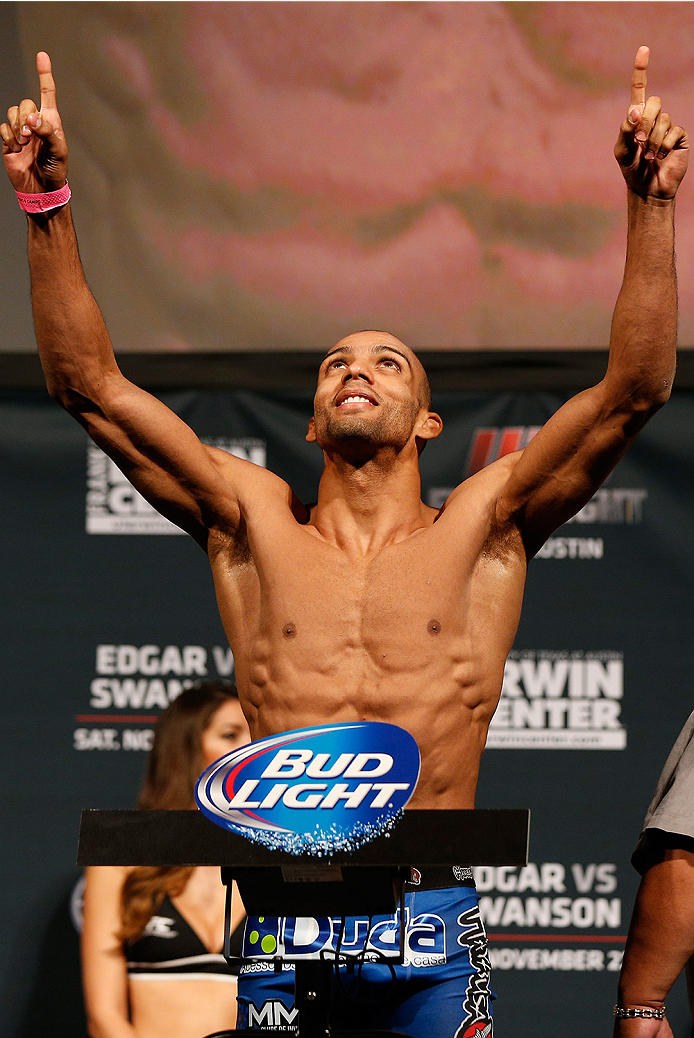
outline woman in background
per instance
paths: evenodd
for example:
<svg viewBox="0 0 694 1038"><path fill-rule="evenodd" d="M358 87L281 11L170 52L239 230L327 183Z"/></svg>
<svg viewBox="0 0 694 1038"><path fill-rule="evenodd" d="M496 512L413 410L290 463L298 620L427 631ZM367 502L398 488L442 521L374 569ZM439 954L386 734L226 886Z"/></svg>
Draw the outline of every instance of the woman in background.
<svg viewBox="0 0 694 1038"><path fill-rule="evenodd" d="M90 1038L200 1038L213 1032L235 1027L237 981L222 955L225 892L218 867L142 867L106 866L87 868L82 939L83 984ZM141 809L194 809L194 785L200 773L215 760L251 740L234 685L227 682L203 682L184 691L160 716L137 806ZM235 889L231 932L238 928L244 917L243 907Z"/></svg>

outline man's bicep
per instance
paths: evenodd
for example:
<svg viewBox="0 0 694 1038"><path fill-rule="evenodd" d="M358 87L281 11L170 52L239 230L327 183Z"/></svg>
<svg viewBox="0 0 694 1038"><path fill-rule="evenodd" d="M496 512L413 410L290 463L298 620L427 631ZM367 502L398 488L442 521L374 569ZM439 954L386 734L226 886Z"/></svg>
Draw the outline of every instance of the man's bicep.
<svg viewBox="0 0 694 1038"><path fill-rule="evenodd" d="M574 515L587 503L617 463L648 416L608 397L602 383L575 396L559 409L520 454L499 496L496 516L502 521L514 520L521 529L529 554L534 554L550 534Z"/></svg>
<svg viewBox="0 0 694 1038"><path fill-rule="evenodd" d="M212 451L203 444L189 426L157 398L124 379L120 380L103 394L95 406L82 408L76 416L85 427L94 441L116 464L140 493L160 512L199 540L204 539L204 532L222 519L232 524L238 521L239 507L232 485L224 477Z"/></svg>

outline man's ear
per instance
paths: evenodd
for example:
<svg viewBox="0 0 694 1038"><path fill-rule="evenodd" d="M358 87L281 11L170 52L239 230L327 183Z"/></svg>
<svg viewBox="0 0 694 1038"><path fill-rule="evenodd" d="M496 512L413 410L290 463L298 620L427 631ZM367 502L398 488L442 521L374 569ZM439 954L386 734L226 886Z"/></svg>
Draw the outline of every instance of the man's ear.
<svg viewBox="0 0 694 1038"><path fill-rule="evenodd" d="M439 414L432 412L428 412L417 432L417 437L426 440L433 439L439 436L443 428L443 422Z"/></svg>
<svg viewBox="0 0 694 1038"><path fill-rule="evenodd" d="M309 419L306 436L306 439L309 443L316 442L315 421L313 417Z"/></svg>

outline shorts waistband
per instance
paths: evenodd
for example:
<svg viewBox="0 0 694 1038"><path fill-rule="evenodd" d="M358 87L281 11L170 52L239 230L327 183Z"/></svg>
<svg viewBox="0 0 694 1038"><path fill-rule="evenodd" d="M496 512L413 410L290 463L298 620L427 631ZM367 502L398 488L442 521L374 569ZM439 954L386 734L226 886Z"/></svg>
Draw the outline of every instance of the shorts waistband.
<svg viewBox="0 0 694 1038"><path fill-rule="evenodd" d="M471 867L467 866L456 865L454 866L443 866L413 867L413 873L416 877L414 882L407 881L405 885L407 891L428 890L442 889L461 886L470 887L475 887L474 876ZM418 876L419 882L415 881Z"/></svg>

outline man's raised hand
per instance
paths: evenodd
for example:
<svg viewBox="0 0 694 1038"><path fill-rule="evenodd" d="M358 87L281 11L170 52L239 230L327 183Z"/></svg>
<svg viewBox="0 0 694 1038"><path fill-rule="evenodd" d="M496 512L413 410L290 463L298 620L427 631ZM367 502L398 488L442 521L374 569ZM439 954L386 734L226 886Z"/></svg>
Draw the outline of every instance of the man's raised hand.
<svg viewBox="0 0 694 1038"><path fill-rule="evenodd" d="M3 157L8 176L16 191L30 193L49 192L63 188L67 178L67 147L60 117L56 104L56 94L49 55L44 52L38 52L36 61L40 90L40 110L32 100L26 99L19 104L8 109L7 120L0 127Z"/></svg>
<svg viewBox="0 0 694 1038"><path fill-rule="evenodd" d="M674 125L669 115L662 111L661 100L658 96L646 97L647 73L650 49L642 45L637 51L631 85L631 101L615 147L615 155L630 190L644 199L673 199L687 168L689 147L687 132L680 126Z"/></svg>

